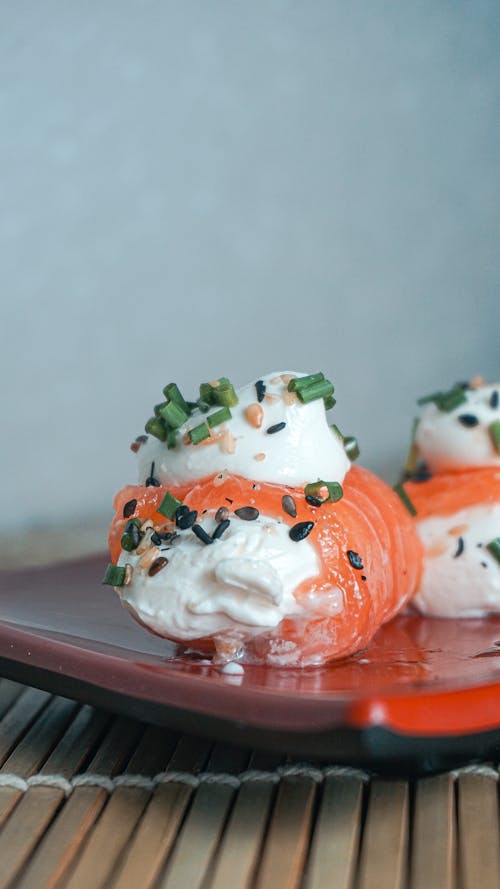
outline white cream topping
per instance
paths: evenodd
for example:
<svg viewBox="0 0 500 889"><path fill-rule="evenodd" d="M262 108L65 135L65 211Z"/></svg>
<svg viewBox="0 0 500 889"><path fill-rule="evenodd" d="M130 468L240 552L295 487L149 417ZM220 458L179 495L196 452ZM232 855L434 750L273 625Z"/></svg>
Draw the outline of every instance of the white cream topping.
<svg viewBox="0 0 500 889"><path fill-rule="evenodd" d="M470 467L489 466L500 466L500 455L495 448L489 429L490 424L500 420L500 407L495 407L495 392L500 393L500 383L463 390L467 400L450 412L442 411L432 402L424 407L416 430L415 441L421 458L433 472ZM460 419L463 415L476 418L478 422L472 426L465 425Z"/></svg>
<svg viewBox="0 0 500 889"><path fill-rule="evenodd" d="M202 478L225 470L252 480L299 487L318 478L341 483L350 467L341 439L330 428L327 422L323 401L317 400L304 405L286 389L290 376L305 376L300 373L287 373L275 372L261 378L266 386L266 393L262 402L258 405L254 381L238 390L238 404L231 408L232 419L214 429L215 439L212 443L186 444L183 439L185 433L205 420L207 415L196 410L181 429L175 448L171 449L151 435L138 451L139 471L139 483L143 484L150 473L154 461L154 475L162 484L177 485L196 481ZM262 423L258 428L250 422L247 411L259 415L262 408ZM286 424L282 430L269 435L268 428L282 422Z"/></svg>
<svg viewBox="0 0 500 889"><path fill-rule="evenodd" d="M192 640L228 630L241 630L251 635L277 626L284 617L301 611L294 597L294 591L304 580L319 575L320 563L315 548L307 539L296 543L289 538L289 526L277 520L260 516L256 521L245 521L232 515L229 527L220 539L209 545L202 543L191 530L183 531L168 549L160 550L156 555L168 558L168 564L152 576L148 576L148 566L140 567L141 555L122 551L118 565L130 564L133 569L130 583L117 589L123 603L141 621L157 633L181 640ZM215 518L207 513L203 518L203 527L211 534L216 526Z"/></svg>
<svg viewBox="0 0 500 889"><path fill-rule="evenodd" d="M422 613L437 617L481 617L493 612L500 613L500 565L487 549L485 545L500 534L500 503L489 506L477 506L464 509L447 517L438 516L427 518L417 523L417 528L425 549L423 576L419 591L412 600L412 604Z"/></svg>

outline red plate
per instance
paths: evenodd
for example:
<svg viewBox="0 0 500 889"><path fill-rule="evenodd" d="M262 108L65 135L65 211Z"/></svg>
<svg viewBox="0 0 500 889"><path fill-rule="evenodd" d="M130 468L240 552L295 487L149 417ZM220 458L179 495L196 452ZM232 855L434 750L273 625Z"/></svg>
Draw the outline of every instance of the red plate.
<svg viewBox="0 0 500 889"><path fill-rule="evenodd" d="M236 742L284 750L298 754L380 767L395 766L433 768L470 758L497 755L500 738L500 617L457 621L400 616L379 631L368 648L354 657L320 668L292 669L246 666L242 675L227 675L199 660L175 656L175 646L141 629L121 607L113 590L100 584L107 558L96 557L46 568L0 573L0 671L2 675L140 718Z"/></svg>

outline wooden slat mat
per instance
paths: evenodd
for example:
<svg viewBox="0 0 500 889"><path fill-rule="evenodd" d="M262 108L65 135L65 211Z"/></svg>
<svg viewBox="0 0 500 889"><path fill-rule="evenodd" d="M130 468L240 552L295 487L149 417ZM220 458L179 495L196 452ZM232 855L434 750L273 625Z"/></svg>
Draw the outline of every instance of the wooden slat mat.
<svg viewBox="0 0 500 889"><path fill-rule="evenodd" d="M287 758L229 747L116 717L47 693L0 680L0 889L231 889L480 889L498 889L500 882L498 787L496 768L487 765L414 781L380 779L330 764L297 764Z"/></svg>

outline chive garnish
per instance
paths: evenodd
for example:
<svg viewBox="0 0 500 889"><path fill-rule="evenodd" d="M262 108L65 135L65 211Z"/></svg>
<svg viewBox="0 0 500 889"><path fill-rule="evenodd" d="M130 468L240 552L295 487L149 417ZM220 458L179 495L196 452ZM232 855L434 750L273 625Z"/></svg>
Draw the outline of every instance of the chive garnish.
<svg viewBox="0 0 500 889"><path fill-rule="evenodd" d="M323 380L312 383L308 386L302 387L296 390L296 394L301 402L306 404L316 400L327 398L333 394L334 390L333 384L327 380Z"/></svg>
<svg viewBox="0 0 500 889"><path fill-rule="evenodd" d="M235 407L238 403L238 399L234 387L230 382L224 378L221 378L219 386L214 389L215 397L215 403L225 407Z"/></svg>
<svg viewBox="0 0 500 889"><path fill-rule="evenodd" d="M401 500L408 510L411 515L414 516L417 514L417 510L406 492L402 484L398 482L393 488L394 492L399 496Z"/></svg>
<svg viewBox="0 0 500 889"><path fill-rule="evenodd" d="M500 421L494 421L489 425L488 429L491 440L494 448L496 452L500 454Z"/></svg>
<svg viewBox="0 0 500 889"><path fill-rule="evenodd" d="M324 400L325 412L331 409L335 406L336 402L336 399L332 396L334 395L330 395L324 398Z"/></svg>
<svg viewBox="0 0 500 889"><path fill-rule="evenodd" d="M177 430L172 429L168 429L167 434L166 441L168 449L174 449L177 441Z"/></svg>
<svg viewBox="0 0 500 889"><path fill-rule="evenodd" d="M102 582L104 584L114 586L123 586L125 578L125 567L109 564L106 569Z"/></svg>
<svg viewBox="0 0 500 889"><path fill-rule="evenodd" d="M176 403L188 416L191 410L189 403L185 401L176 383L170 383L162 390L167 400Z"/></svg>
<svg viewBox="0 0 500 889"><path fill-rule="evenodd" d="M175 430L181 427L188 418L190 414L186 411L178 404L174 401L170 401L160 407L160 415L170 429Z"/></svg>
<svg viewBox="0 0 500 889"><path fill-rule="evenodd" d="M324 374L321 372L318 373L307 375L303 377L296 377L291 379L288 384L288 391L293 392L297 392L302 389L325 380Z"/></svg>
<svg viewBox="0 0 500 889"><path fill-rule="evenodd" d="M210 430L208 426L207 422L203 422L187 432L191 441L195 445L208 438L210 438Z"/></svg>
<svg viewBox="0 0 500 889"><path fill-rule="evenodd" d="M159 418L161 409L166 406L167 402L165 401L160 403L159 403L154 406L154 413L157 418L158 416Z"/></svg>
<svg viewBox="0 0 500 889"><path fill-rule="evenodd" d="M496 561L500 563L500 537L496 537L485 546L491 554L496 560Z"/></svg>
<svg viewBox="0 0 500 889"><path fill-rule="evenodd" d="M331 423L330 428L343 442L344 438L344 437L339 428L336 424L332 424Z"/></svg>
<svg viewBox="0 0 500 889"><path fill-rule="evenodd" d="M343 490L341 485L337 482L327 482L319 479L317 482L307 484L304 489L305 496L317 499L322 503L339 501L343 496ZM324 488L328 492L326 498L324 495Z"/></svg>
<svg viewBox="0 0 500 889"><path fill-rule="evenodd" d="M145 431L150 434L157 438L161 441L165 441L167 435L167 431L165 425L163 421L160 417L152 417L145 423Z"/></svg>
<svg viewBox="0 0 500 889"><path fill-rule="evenodd" d="M205 405L209 406L215 404L214 389L210 383L202 383L199 388L200 398L198 402L198 406L201 402Z"/></svg>
<svg viewBox="0 0 500 889"><path fill-rule="evenodd" d="M451 389L445 392L436 392L418 399L417 403L422 406L428 403L434 403L438 409L444 412L450 412L460 405L466 403L467 399L464 390L460 384L455 384Z"/></svg>
<svg viewBox="0 0 500 889"><path fill-rule="evenodd" d="M164 496L163 499L157 509L158 512L171 520L174 520L176 510L182 505L182 501L178 500L174 495L167 491Z"/></svg>
<svg viewBox="0 0 500 889"><path fill-rule="evenodd" d="M347 456L351 462L355 461L360 455L360 450L358 442L355 436L345 436L343 441L344 445L345 452Z"/></svg>
<svg viewBox="0 0 500 889"><path fill-rule="evenodd" d="M232 415L229 407L222 407L217 411L207 417L207 422L209 427L213 428L231 419Z"/></svg>

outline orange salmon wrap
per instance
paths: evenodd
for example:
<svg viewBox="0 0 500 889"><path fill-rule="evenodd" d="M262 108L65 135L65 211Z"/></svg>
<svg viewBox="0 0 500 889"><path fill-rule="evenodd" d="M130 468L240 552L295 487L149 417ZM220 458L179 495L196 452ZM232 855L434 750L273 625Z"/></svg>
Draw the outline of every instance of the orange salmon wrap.
<svg viewBox="0 0 500 889"><path fill-rule="evenodd" d="M439 473L422 482L408 481L404 483L404 488L415 508L417 513L415 518L417 522L431 516L447 517L466 508L482 505L493 505L500 502L500 469L496 467L474 468L444 472Z"/></svg>
<svg viewBox="0 0 500 889"><path fill-rule="evenodd" d="M352 467L343 482L344 496L337 502L327 502L316 508L306 501L303 489L261 483L257 485L242 477L223 474L209 477L195 484L168 490L192 510L215 510L231 501L231 511L252 503L265 516L274 517L291 526L298 522L311 521L315 524L307 539L315 548L321 564L320 574L297 586L294 596L304 611L286 618L277 626L247 637L240 660L244 663L259 663L293 666L317 665L354 653L365 647L380 626L394 616L408 601L419 585L422 563L422 548L410 515L398 496L377 476L360 467ZM157 512L167 488L129 485L116 494L114 505L116 513L110 529L109 541L112 559L116 562L120 553L120 539L125 525L131 516L165 525L165 517ZM190 648L213 652L227 659L231 652L227 650L228 641L222 632L211 637L189 640ZM282 499L285 494L291 495L296 503L297 516L292 518L283 511ZM332 608L332 590L336 593L336 608ZM126 518L122 514L127 503ZM130 512L134 500L135 508Z"/></svg>

